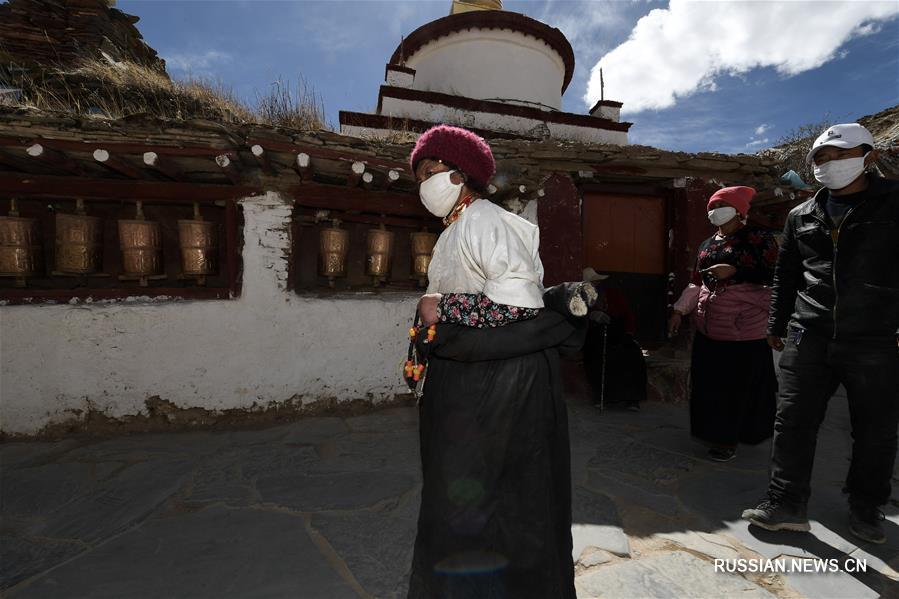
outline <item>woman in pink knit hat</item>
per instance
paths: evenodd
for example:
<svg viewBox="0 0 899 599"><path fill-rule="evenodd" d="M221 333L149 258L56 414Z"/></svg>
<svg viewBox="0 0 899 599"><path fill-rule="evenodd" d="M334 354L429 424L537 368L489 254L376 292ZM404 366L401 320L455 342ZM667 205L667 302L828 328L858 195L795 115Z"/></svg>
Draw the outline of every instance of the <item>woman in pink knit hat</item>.
<svg viewBox="0 0 899 599"><path fill-rule="evenodd" d="M709 445L709 458L718 461L729 461L735 457L738 443L757 444L769 438L773 433L777 385L772 353L765 339L772 281L777 255L777 245L772 232L745 224L751 201L756 192L750 187L737 186L720 189L710 197L707 207L709 220L717 229L716 233L701 244L693 280L675 304L669 323L669 336L677 335L683 315L692 314L695 331L692 354L690 407L692 436Z"/></svg>
<svg viewBox="0 0 899 599"><path fill-rule="evenodd" d="M585 315L596 294L571 283L544 290L538 227L481 197L496 167L489 145L473 133L456 127L438 126L421 135L409 161L418 182L423 205L447 225L435 245L429 271L429 289L418 305L423 326L436 323L436 336L430 342L417 341L419 356L428 361L419 413L423 488L408 597L418 599L507 597L511 598L574 599L571 524L571 482L566 409L563 401L558 359L560 350L577 350L583 342Z"/></svg>

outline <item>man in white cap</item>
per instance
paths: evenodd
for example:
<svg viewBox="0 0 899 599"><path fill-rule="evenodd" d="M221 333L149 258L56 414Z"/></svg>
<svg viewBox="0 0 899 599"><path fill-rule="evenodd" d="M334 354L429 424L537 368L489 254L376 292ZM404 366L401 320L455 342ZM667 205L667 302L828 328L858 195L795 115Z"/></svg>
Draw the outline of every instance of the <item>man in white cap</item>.
<svg viewBox="0 0 899 599"><path fill-rule="evenodd" d="M780 359L781 379L772 453L771 476L767 496L756 508L744 510L743 519L768 530L810 530L806 510L818 431L829 399L841 383L847 391L853 441L852 458L844 489L850 497L849 530L857 537L876 544L886 541L879 507L889 501L899 425L899 353L896 346L899 329L899 184L864 172L878 158L871 133L857 123L833 125L817 138L806 158L814 167L815 177L822 187L815 196L789 212L775 272L768 330L768 343L783 354Z"/></svg>

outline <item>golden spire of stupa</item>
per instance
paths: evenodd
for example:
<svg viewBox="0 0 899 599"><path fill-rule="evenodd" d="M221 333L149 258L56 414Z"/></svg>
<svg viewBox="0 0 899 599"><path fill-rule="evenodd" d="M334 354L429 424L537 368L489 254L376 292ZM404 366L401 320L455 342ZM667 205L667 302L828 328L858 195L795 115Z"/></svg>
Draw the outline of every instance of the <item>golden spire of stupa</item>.
<svg viewBox="0 0 899 599"><path fill-rule="evenodd" d="M502 0L453 0L450 14L456 14L473 11L494 10L502 10Z"/></svg>

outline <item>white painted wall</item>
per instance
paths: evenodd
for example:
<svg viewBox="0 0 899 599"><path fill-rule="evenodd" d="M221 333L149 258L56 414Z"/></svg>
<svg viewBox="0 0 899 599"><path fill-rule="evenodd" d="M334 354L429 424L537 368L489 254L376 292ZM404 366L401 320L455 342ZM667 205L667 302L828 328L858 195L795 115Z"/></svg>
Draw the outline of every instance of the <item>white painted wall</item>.
<svg viewBox="0 0 899 599"><path fill-rule="evenodd" d="M407 59L406 66L416 69L413 89L444 93L478 99L510 100L544 105L556 109L561 109L561 90L566 69L562 58L547 43L530 36L509 30L473 29L442 37L424 46Z"/></svg>
<svg viewBox="0 0 899 599"><path fill-rule="evenodd" d="M601 143L619 145L628 145L627 131L617 131L550 122L519 116L464 110L439 104L389 97L383 97L380 115L402 118L416 119L439 123L450 123L464 127L485 129L491 131L504 131L514 133L527 133L537 128L546 130L553 139L576 141L586 143ZM345 135L370 135L370 129L359 127L343 127L340 132Z"/></svg>
<svg viewBox="0 0 899 599"><path fill-rule="evenodd" d="M157 395L182 407L202 407L208 409L247 408L301 396L304 405L323 398L384 400L407 390L400 377L399 365L407 346L406 331L414 311L417 294L361 294L332 299L302 297L285 290L291 207L276 193L242 200L245 219L243 296L231 301L155 301L137 298L121 302L85 302L62 305L0 306L0 431L33 434L49 423L66 420L89 407L115 417L145 413L145 399Z"/></svg>

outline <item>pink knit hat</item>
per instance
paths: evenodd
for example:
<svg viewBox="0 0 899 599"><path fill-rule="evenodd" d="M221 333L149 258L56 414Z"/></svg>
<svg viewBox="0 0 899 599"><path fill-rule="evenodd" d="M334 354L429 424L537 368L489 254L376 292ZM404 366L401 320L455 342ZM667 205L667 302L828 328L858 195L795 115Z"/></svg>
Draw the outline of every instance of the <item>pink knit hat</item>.
<svg viewBox="0 0 899 599"><path fill-rule="evenodd" d="M456 167L469 177L477 186L486 187L488 182L495 172L495 161L489 146L482 138L463 128L444 125L438 125L428 130L420 136L410 156L410 164L413 174L418 163L425 159L437 159Z"/></svg>
<svg viewBox="0 0 899 599"><path fill-rule="evenodd" d="M754 196L757 192L754 188L743 186L735 186L720 189L713 194L709 199L707 206L707 210L711 210L711 206L713 202L719 201L733 207L744 217L748 215L751 201Z"/></svg>

